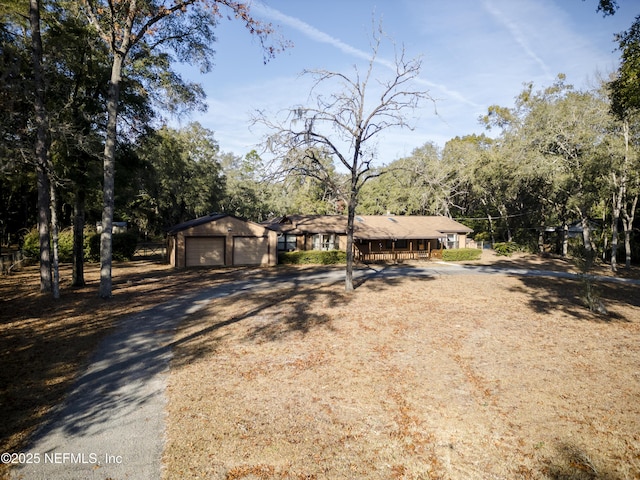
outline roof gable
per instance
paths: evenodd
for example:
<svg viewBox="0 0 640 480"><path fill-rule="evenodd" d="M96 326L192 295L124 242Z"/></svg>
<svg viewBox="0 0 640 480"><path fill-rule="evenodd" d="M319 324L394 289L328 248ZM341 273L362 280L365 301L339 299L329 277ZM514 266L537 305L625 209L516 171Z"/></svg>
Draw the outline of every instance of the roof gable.
<svg viewBox="0 0 640 480"><path fill-rule="evenodd" d="M233 215L221 213L211 213L211 214L181 223L170 228L167 232L168 235L172 235L182 231L202 225L210 222L214 222L224 218L232 218L239 221L253 224L258 225L263 228L268 228L266 225L253 222L247 220Z"/></svg>

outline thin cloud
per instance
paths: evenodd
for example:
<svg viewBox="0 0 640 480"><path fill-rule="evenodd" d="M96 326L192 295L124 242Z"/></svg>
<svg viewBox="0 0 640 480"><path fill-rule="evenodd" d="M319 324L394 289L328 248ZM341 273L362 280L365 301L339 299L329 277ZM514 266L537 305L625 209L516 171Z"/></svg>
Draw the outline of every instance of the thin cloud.
<svg viewBox="0 0 640 480"><path fill-rule="evenodd" d="M548 77L552 77L549 67L546 64L534 51L529 45L526 38L518 24L509 18L490 1L484 1L483 6L494 18L508 30L518 45L524 50L525 54L537 63L543 70Z"/></svg>
<svg viewBox="0 0 640 480"><path fill-rule="evenodd" d="M285 14L260 2L257 2L251 7L261 15L288 26L300 32L309 38L320 43L331 45L346 54L361 59L370 60L370 53L352 46L324 32L297 18ZM456 100L475 107L480 106L473 102L457 91L451 90L443 85L431 82L425 79L419 78L415 78L416 83L423 85L430 88L436 88L448 96ZM394 72L396 71L396 66L394 62L384 59L376 58L374 62Z"/></svg>
<svg viewBox="0 0 640 480"><path fill-rule="evenodd" d="M363 59L369 59L368 53L364 51L347 44L339 39L319 30L311 25L297 18L285 14L273 8L267 6L257 1L252 7L257 12L269 18L291 27L315 41L331 45L345 53Z"/></svg>

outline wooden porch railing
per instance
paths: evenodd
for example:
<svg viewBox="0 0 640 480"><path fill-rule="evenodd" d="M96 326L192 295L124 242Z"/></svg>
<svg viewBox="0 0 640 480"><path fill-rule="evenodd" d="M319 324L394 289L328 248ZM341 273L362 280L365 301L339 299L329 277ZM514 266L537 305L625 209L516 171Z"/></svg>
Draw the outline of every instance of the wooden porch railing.
<svg viewBox="0 0 640 480"><path fill-rule="evenodd" d="M408 260L427 260L435 258L442 258L442 250L434 250L428 251L424 250L418 251L385 251L369 252L367 253L356 250L356 259L361 262L365 263L372 262L394 262Z"/></svg>

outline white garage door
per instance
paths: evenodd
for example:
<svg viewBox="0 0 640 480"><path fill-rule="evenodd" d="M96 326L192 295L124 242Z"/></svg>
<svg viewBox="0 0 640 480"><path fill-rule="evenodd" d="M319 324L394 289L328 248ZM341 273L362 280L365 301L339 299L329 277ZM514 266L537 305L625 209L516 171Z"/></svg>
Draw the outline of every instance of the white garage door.
<svg viewBox="0 0 640 480"><path fill-rule="evenodd" d="M268 264L268 238L260 237L233 237L233 259L234 265L255 265Z"/></svg>
<svg viewBox="0 0 640 480"><path fill-rule="evenodd" d="M185 246L186 250L186 266L217 266L225 264L225 241L223 237L187 237Z"/></svg>

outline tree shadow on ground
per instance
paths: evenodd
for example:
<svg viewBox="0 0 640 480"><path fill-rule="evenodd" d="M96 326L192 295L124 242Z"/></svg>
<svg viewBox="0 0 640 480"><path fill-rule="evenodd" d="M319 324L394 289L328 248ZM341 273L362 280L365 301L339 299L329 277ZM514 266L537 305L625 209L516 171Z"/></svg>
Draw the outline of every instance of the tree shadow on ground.
<svg viewBox="0 0 640 480"><path fill-rule="evenodd" d="M0 279L0 452L24 451L29 436L49 415L50 410L61 403L77 383L77 376L87 367L89 358L103 339L113 332L117 325L134 316L143 326L149 317L136 317L138 313L148 310L159 315L173 311L170 306L189 305L190 297L203 289L224 285L247 275L249 270L258 277L268 278L274 274L266 270L245 268L180 271L150 262L114 263L113 299L103 300L97 297L99 265L87 264L85 270L87 285L81 288L71 288L71 265L61 265L61 298L57 300L39 292L39 279L37 266L24 268ZM102 393L111 388L120 388L117 369L125 367L121 364L114 370L102 371L104 385L90 377L84 379L88 386ZM139 357L131 364L144 367L145 362L154 362L163 352L139 353ZM98 405L109 407L108 397L96 400ZM8 465L0 464L0 479L5 473ZM146 375L153 375L157 372L146 370Z"/></svg>
<svg viewBox="0 0 640 480"><path fill-rule="evenodd" d="M544 276L518 276L521 286L515 287L511 291L525 294L529 297L528 305L534 312L545 314L561 312L575 319L607 322L612 321L630 322L640 320L627 315L614 311L614 307L640 307L640 286L634 285L594 281L594 288L605 307L610 311L607 315L590 312L585 300L585 287L582 279L560 278Z"/></svg>
<svg viewBox="0 0 640 480"><path fill-rule="evenodd" d="M475 265L489 265L498 268L516 268L529 269L535 266L535 269L551 271L566 271L574 267L573 263L568 258L564 258L557 256L547 256L531 254L510 256L498 256L492 257L490 261L479 260L479 261L469 262Z"/></svg>
<svg viewBox="0 0 640 480"><path fill-rule="evenodd" d="M551 458L547 458L543 461L543 465L540 469L544 474L545 478L552 480L621 480L626 477L621 476L607 467L606 461L589 453L584 449L572 443L563 442L553 446L554 454Z"/></svg>
<svg viewBox="0 0 640 480"><path fill-rule="evenodd" d="M539 270L559 272L580 272L573 259L556 255L524 254L519 254L512 256L493 256L487 260L483 260L464 262L470 265L483 266L488 266L500 269L507 269L511 268L529 270ZM633 265L629 268L619 266L617 272L613 273L609 264L598 262L593 267L593 274L598 275L632 279L640 279L640 266Z"/></svg>
<svg viewBox="0 0 640 480"><path fill-rule="evenodd" d="M180 357L173 360L173 365L177 367L192 363L200 358L215 353L220 342L225 339L225 332L215 337L210 336L217 331L224 332L224 328L239 323L246 323L244 333L244 342L257 343L282 341L292 335L307 335L315 329L323 328L332 330L336 319L326 312L336 307L348 306L352 301L354 293L348 293L342 290L343 279L317 284L312 283L306 278L313 278L310 272L322 275L327 269L308 269L305 273L310 276L298 275L292 279L290 271L281 277L281 283L268 289L261 289L217 300L203 314L191 315L182 322L181 328L191 333L171 343L171 347L180 347ZM378 278L378 270L361 272L353 283L359 288L367 287L375 283L375 288L378 292L403 282L402 277ZM232 313L234 304L241 304L239 311L228 318L219 318L217 312L222 310ZM269 282L276 280L270 276Z"/></svg>
<svg viewBox="0 0 640 480"><path fill-rule="evenodd" d="M97 280L99 273L97 265L87 264L87 286L80 288L70 288L71 265L61 266L62 288L61 298L57 300L39 292L39 279L37 267L30 267L0 278L0 451L19 451L24 449L27 438L41 423L50 409L60 404L73 386L76 376L86 367L89 357L105 337L112 332L121 319L169 301L175 296L176 289L195 288L222 282L228 277L210 272L203 278L202 273L183 275L150 262L134 262L114 265L114 297L108 300L97 299ZM6 465L0 465L0 479L6 469Z"/></svg>
<svg viewBox="0 0 640 480"><path fill-rule="evenodd" d="M249 279L224 284L202 291L180 295L181 291L173 291L175 299L126 318L114 333L103 341L95 353L88 369L79 378L64 404L52 414L52 419L35 437L36 441L54 431L62 431L65 435L75 437L95 433L107 428L115 422L124 422L132 412L145 408L158 392L148 388L149 384L166 370L176 349L180 355L173 358L173 367L190 364L205 356L214 354L227 333L225 329L235 324L245 323L245 342L271 342L282 341L294 334L305 335L318 328L332 329L333 317L313 307L320 305L328 310L338 305L348 305L352 296L341 291L337 281L330 284L310 285L302 278L286 278L277 286L264 290L257 279ZM239 302L243 306L231 316L221 317L216 314L217 310L227 307ZM182 337L174 338L174 333L179 324L189 332ZM384 279L382 283L391 285L400 279Z"/></svg>
<svg viewBox="0 0 640 480"><path fill-rule="evenodd" d="M132 267L131 272L121 271L114 283L114 298L107 301L97 300L93 285L66 293L58 303L36 293L39 304L31 302L20 307L18 299L11 304L15 317L7 316L0 324L6 327L0 340L2 368L0 398L3 407L0 422L2 445L8 452L25 448L27 436L47 418L46 422L32 438L36 442L55 430L73 438L106 429L115 422L124 421L134 411L146 408L156 393L146 387L166 371L174 349L180 347L181 357L175 359L176 364L188 363L215 352L216 342L210 342L209 334L218 331L224 336L226 326L245 321L252 323L247 327L246 342L280 341L293 334L305 335L317 328L332 328L332 317L311 307L320 304L328 309L350 302L350 296L339 289L343 279L327 276L327 268L284 270L238 269L219 271L172 272L168 271L137 272ZM217 319L207 307L214 300L234 303L238 297L248 301L247 308L230 317ZM174 331L181 320L198 329L181 338L173 339ZM377 274L374 270L358 277L358 286L364 285ZM376 283L379 289L389 286L402 279L385 279ZM277 310L272 319L259 318L269 308ZM85 372L74 380L76 373L83 368ZM49 322L48 311L55 320ZM18 364L22 366L19 372L14 367ZM92 361L87 363L92 351Z"/></svg>

